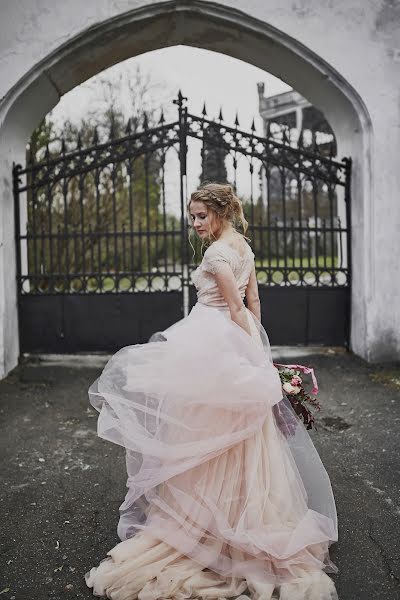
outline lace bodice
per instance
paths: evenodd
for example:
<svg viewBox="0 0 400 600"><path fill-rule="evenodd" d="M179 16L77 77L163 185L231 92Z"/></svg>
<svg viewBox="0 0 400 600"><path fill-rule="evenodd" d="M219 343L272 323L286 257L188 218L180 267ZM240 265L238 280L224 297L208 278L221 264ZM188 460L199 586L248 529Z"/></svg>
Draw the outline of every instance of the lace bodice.
<svg viewBox="0 0 400 600"><path fill-rule="evenodd" d="M221 294L218 287L214 276L221 264L228 263L231 267L236 280L241 297L244 298L246 289L253 266L254 262L254 254L247 242L243 257L238 251L223 240L216 240L209 246L204 254L202 262L191 274L191 279L197 290L197 298L198 302L211 306L224 307L228 307L227 302Z"/></svg>

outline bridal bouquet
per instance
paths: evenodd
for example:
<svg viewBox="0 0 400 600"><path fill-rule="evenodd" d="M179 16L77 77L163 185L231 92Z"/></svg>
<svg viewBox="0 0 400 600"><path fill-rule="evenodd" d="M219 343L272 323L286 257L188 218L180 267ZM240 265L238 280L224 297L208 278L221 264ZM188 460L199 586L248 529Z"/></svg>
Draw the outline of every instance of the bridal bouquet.
<svg viewBox="0 0 400 600"><path fill-rule="evenodd" d="M274 366L277 368L282 385L283 390L291 405L298 416L302 420L307 429L316 428L314 416L306 404L313 406L316 410L320 411L321 407L319 403L315 398L308 394L303 386L303 380L300 374L311 374L313 385L312 394L316 395L318 392L318 386L314 371L311 367L306 367L302 365L284 365L274 363Z"/></svg>

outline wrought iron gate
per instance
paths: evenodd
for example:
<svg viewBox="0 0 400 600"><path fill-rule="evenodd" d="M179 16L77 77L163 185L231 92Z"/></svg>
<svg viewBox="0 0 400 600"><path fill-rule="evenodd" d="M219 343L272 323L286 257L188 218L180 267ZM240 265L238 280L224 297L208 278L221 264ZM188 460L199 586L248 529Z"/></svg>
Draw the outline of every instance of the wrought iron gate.
<svg viewBox="0 0 400 600"><path fill-rule="evenodd" d="M262 320L273 344L324 344L347 345L349 337L351 264L350 233L350 159L334 159L334 143L319 145L314 135L308 145L301 134L294 145L285 129L258 137L253 124L250 132L241 131L237 118L233 128L224 124L221 112L217 121L208 120L205 108L201 117L190 114L180 93L177 99L178 119L166 124L162 114L158 125L150 127L146 117L140 131L129 122L124 135L115 137L113 130L104 142L95 130L92 141L84 144L80 138L71 150L62 139L49 143L40 157L31 147L26 166L13 165L14 184L18 291L21 352L39 352L113 351L124 345L146 342L153 332L164 329L188 313L197 298L189 276L200 260L199 243L194 243L197 254L194 258L189 242L186 209L188 172L192 163L201 164L201 174L197 182L205 178L229 180L237 190L244 173L248 174L249 182L242 199L249 224L248 236L256 256L256 267L262 307ZM198 161L190 159L197 152Z"/></svg>

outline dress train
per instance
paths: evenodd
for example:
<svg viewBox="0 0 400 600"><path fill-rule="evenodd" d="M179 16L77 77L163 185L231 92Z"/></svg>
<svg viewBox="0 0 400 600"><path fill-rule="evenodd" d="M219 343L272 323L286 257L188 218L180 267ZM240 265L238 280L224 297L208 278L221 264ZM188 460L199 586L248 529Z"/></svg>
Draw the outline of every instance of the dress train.
<svg viewBox="0 0 400 600"><path fill-rule="evenodd" d="M89 391L90 401L99 412L98 436L126 447L128 491L121 507L118 534L121 540L100 563L84 575L95 596L104 596L114 600L139 600L240 597L244 600L337 600L335 585L327 573L337 573L337 567L329 558L329 546L337 540L337 516L330 480L310 437L282 392L279 376L273 364L267 335L261 323L246 308L251 336L230 319L229 311L197 302L188 316L143 344L125 347L113 356Z"/></svg>

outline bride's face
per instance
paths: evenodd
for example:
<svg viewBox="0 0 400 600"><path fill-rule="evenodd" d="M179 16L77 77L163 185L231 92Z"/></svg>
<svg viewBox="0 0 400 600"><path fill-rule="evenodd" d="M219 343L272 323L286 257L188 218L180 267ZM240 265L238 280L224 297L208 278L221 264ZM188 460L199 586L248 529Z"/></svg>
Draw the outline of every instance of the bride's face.
<svg viewBox="0 0 400 600"><path fill-rule="evenodd" d="M218 220L214 212L210 209L201 201L191 201L189 208L191 224L198 236L202 239L206 239L209 237L217 237L220 227Z"/></svg>

